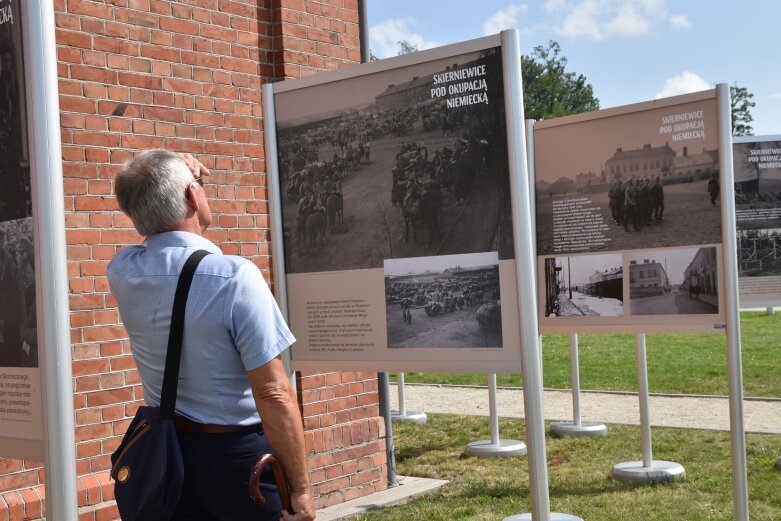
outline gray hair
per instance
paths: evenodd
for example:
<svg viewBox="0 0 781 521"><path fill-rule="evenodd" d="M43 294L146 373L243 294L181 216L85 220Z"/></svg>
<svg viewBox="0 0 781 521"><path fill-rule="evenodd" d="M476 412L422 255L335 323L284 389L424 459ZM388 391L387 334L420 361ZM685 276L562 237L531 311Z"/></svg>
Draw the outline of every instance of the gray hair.
<svg viewBox="0 0 781 521"><path fill-rule="evenodd" d="M160 149L143 151L126 164L115 179L115 194L120 208L132 221L139 234L146 237L169 230L186 217L188 209L185 193L187 186L195 181L189 169L182 159L174 153Z"/></svg>

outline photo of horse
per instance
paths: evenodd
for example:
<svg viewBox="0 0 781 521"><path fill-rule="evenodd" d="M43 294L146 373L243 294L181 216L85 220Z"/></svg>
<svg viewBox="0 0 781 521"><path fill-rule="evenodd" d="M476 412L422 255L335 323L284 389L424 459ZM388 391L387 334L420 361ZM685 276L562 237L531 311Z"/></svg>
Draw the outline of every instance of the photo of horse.
<svg viewBox="0 0 781 521"><path fill-rule="evenodd" d="M288 273L296 273L381 268L386 259L498 251L501 259L513 258L509 180L500 48L486 50L350 79L325 83L297 91L276 94L277 136L286 268ZM468 73L477 78L447 82Z"/></svg>

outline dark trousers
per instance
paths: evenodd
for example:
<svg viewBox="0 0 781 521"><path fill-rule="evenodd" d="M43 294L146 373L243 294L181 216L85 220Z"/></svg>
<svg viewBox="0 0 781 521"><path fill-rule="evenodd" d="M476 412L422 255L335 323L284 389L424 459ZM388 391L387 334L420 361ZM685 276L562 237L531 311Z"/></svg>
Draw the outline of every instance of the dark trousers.
<svg viewBox="0 0 781 521"><path fill-rule="evenodd" d="M171 521L279 521L281 506L271 468L267 467L261 476L261 489L266 502L263 506L251 501L248 490L250 473L259 456L272 451L264 436L258 432L249 432L218 434L188 433L179 432L178 436L184 458L185 482L177 510Z"/></svg>

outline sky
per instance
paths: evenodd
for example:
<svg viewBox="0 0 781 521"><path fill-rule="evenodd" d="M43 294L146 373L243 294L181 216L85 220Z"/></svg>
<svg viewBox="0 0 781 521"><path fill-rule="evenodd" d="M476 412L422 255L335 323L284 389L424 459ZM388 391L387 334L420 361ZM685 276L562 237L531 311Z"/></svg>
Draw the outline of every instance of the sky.
<svg viewBox="0 0 781 521"><path fill-rule="evenodd" d="M495 252L482 252L469 254L455 255L447 255L394 259L385 259L384 268L385 275L406 275L412 273L419 274L427 272L425 271L440 272L449 268L460 267L465 268L481 266L498 265L498 254Z"/></svg>
<svg viewBox="0 0 781 521"><path fill-rule="evenodd" d="M530 54L535 47L554 39L559 43L569 71L584 75L591 84L602 109L712 88L714 83L728 83L747 88L756 104L751 110L753 135L781 135L781 69L772 50L777 44L781 14L781 0L589 0L529 0L520 2L491 0L367 0L370 48L378 58L398 55L398 41L405 40L417 45L420 50L495 34L504 29L515 28L520 32L521 53Z"/></svg>
<svg viewBox="0 0 781 521"><path fill-rule="evenodd" d="M635 261L639 264L643 264L647 260L650 262L657 262L661 264L665 267L670 283L674 285L678 285L683 283L684 272L698 252L698 248L693 248L667 249L662 250L631 252L629 256L630 261Z"/></svg>
<svg viewBox="0 0 781 521"><path fill-rule="evenodd" d="M620 253L619 254L581 255L576 255L568 257L556 257L556 263L563 268L562 273L562 279L567 285L570 275L574 284L588 282L591 275L598 271L602 272L606 270L611 270L622 266L622 257Z"/></svg>

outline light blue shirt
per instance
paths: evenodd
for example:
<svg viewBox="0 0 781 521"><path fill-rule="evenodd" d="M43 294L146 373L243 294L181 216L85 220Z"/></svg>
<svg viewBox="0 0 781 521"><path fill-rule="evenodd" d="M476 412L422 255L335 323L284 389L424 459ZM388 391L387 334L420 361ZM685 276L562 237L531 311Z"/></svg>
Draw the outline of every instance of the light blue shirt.
<svg viewBox="0 0 781 521"><path fill-rule="evenodd" d="M218 247L203 237L187 232L168 232L152 236L143 244L126 247L117 253L108 266L109 284L130 339L131 348L141 379L147 405L159 405L174 295L180 271L192 251L203 249L213 253L202 260L196 271L187 301L176 409L177 413L198 422L231 425L246 425L259 422L259 418L246 372L267 363L296 341L284 321L259 269L247 259L222 254Z"/></svg>

